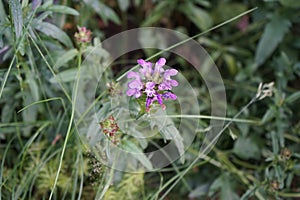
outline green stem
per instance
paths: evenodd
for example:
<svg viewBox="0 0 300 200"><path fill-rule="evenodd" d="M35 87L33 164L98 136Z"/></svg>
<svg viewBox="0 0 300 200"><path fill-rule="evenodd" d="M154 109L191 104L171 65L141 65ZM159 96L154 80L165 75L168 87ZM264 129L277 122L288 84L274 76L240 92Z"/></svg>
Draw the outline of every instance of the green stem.
<svg viewBox="0 0 300 200"><path fill-rule="evenodd" d="M160 116L154 116L149 117L150 119L159 118L184 118L201 119L209 119L220 120L233 122L248 123L259 125L261 125L261 121L253 120L244 119L228 118L215 116L201 115L162 115ZM125 122L136 121L136 119L127 119L129 120L124 120L118 122Z"/></svg>
<svg viewBox="0 0 300 200"><path fill-rule="evenodd" d="M182 118L205 119L211 119L218 120L229 121L236 122L247 123L260 124L260 121L253 120L241 119L229 118L213 116L203 115L168 115L164 116L156 116L152 118L166 118L164 117L171 118Z"/></svg>
<svg viewBox="0 0 300 200"><path fill-rule="evenodd" d="M66 111L66 107L62 98L60 97L56 97L52 98L46 99L43 100L34 102L24 107L18 111L16 112L19 113L34 105L41 103L42 103L55 100L61 100L63 106Z"/></svg>
<svg viewBox="0 0 300 200"><path fill-rule="evenodd" d="M71 131L74 118L75 114L76 101L77 99L78 89L80 77L80 70L82 53L82 49L80 47L78 55L78 64L77 69L78 67L78 72L77 77L75 81L75 87L73 101L72 106L72 110L70 119L66 135L65 140L60 158L59 164L55 179L49 198L49 200L51 200L55 190L58 180L62 165L64 155L68 141Z"/></svg>
<svg viewBox="0 0 300 200"><path fill-rule="evenodd" d="M295 198L300 197L300 193L291 193L281 192L277 192L278 195L282 197L286 197Z"/></svg>

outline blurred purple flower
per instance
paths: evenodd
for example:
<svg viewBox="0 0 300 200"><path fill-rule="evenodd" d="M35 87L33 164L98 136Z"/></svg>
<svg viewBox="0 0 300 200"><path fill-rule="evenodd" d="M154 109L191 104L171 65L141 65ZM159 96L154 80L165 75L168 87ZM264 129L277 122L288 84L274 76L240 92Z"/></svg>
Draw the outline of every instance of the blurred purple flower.
<svg viewBox="0 0 300 200"><path fill-rule="evenodd" d="M167 92L162 95L164 99L168 99L175 100L177 99L177 96L171 92Z"/></svg>
<svg viewBox="0 0 300 200"><path fill-rule="evenodd" d="M152 72L153 72L152 68L152 64L151 62L147 62L142 59L138 59L140 60L136 60L138 61L136 62L144 68L142 68L138 71L147 79L151 79Z"/></svg>
<svg viewBox="0 0 300 200"><path fill-rule="evenodd" d="M133 97L138 98L145 94L146 96L146 101L145 103L146 107L146 111L149 112L151 104L156 101L159 103L164 110L167 107L163 104L163 100L176 100L177 96L171 92L172 88L178 86L178 81L171 79L171 76L175 76L178 72L178 71L174 69L170 69L164 70L163 67L166 63L166 58L160 58L155 64L153 70L153 64L142 59L137 60L137 63L143 67L139 69L139 72L128 72L127 78L132 79L128 84L128 89L126 93L129 96L135 96Z"/></svg>
<svg viewBox="0 0 300 200"><path fill-rule="evenodd" d="M146 87L145 91L147 95L147 97L153 97L156 93L155 89L154 88L156 84L153 82L148 82L146 83Z"/></svg>
<svg viewBox="0 0 300 200"><path fill-rule="evenodd" d="M129 72L127 75L128 78L133 78L136 80L132 80L132 81L128 83L128 88L129 88L126 93L129 96L136 96L134 97L139 98L142 94L143 84L140 77L139 73L135 72Z"/></svg>
<svg viewBox="0 0 300 200"><path fill-rule="evenodd" d="M92 32L85 27L78 27L78 32L76 32L74 36L75 36L76 40L79 44L83 43L87 43L91 41L91 36Z"/></svg>

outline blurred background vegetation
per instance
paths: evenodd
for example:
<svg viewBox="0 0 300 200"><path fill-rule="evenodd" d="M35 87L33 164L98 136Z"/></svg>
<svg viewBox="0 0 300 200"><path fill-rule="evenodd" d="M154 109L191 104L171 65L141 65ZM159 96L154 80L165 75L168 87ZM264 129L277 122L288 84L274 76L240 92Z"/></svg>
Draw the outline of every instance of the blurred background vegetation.
<svg viewBox="0 0 300 200"><path fill-rule="evenodd" d="M92 0L74 1L32 0L0 0L0 112L1 116L0 131L0 158L1 162L0 183L0 199L46 199L50 196L54 199L96 199L102 197L106 199L172 199L300 199L300 78L300 1L294 0L235 0ZM113 35L132 28L152 26L171 29L193 36L209 29L256 6L257 9L219 28L195 38L207 51L217 65L225 83L228 107L227 116L232 117L255 96L258 84L262 82L276 82L274 95L254 104L243 112L239 118L252 119L256 123L233 123L224 133L215 147L203 160L199 160L172 190L168 190L174 176L179 174L193 161L199 150L200 140L196 140L186 153L184 165L179 162L157 172L133 174L113 171L101 164L94 155L84 148L74 126L69 129L69 123L72 118L72 89L76 76L78 60L103 40ZM175 57L170 63L180 63L182 72L191 83L198 86L198 99L204 112L211 107L207 89L200 84L201 79L188 70L188 64ZM134 63L137 58L152 56L152 51L139 51L124 56L110 69L105 71L105 82L111 82L128 69L122 63L130 62ZM93 32L93 40L85 52L81 52L74 38L78 26L85 26ZM98 46L100 55L95 55L95 60L88 63L97 67L104 65L109 56L105 50ZM147 34L137 39L141 42L165 44L161 38ZM108 100L108 95L99 101L100 107ZM208 124L208 120L201 120L201 125L204 129ZM99 94L108 88L103 84L99 89ZM60 166L60 172L57 181L55 176ZM91 92L85 88L78 92ZM56 189L52 188L56 181ZM199 132L200 139L203 132Z"/></svg>

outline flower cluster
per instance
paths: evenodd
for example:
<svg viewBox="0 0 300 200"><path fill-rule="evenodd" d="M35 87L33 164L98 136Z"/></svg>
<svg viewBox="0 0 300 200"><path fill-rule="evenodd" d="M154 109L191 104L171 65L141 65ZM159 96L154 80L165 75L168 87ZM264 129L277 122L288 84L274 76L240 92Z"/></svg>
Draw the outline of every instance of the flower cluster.
<svg viewBox="0 0 300 200"><path fill-rule="evenodd" d="M116 121L113 116L109 116L109 117L101 122L100 121L100 125L104 134L107 135L107 136L115 145L118 142L117 139L116 133L119 131L119 128Z"/></svg>
<svg viewBox="0 0 300 200"><path fill-rule="evenodd" d="M146 62L145 60L141 59L137 60L137 63L143 67L139 69L139 72L135 72L131 71L127 73L127 78L132 79L128 84L128 89L126 93L129 96L135 96L133 97L138 98L145 94L146 94L146 112L149 112L151 104L157 101L164 110L166 106L163 104L163 100L176 100L177 96L171 92L172 88L178 86L178 82L176 80L172 80L171 77L176 75L178 71L174 69L166 69L168 70L162 69L166 62L166 58L160 58L154 65L150 62Z"/></svg>
<svg viewBox="0 0 300 200"><path fill-rule="evenodd" d="M87 29L85 28L87 27L78 27L78 32L76 32L74 36L75 36L76 40L79 44L83 43L87 43L91 41L91 31Z"/></svg>

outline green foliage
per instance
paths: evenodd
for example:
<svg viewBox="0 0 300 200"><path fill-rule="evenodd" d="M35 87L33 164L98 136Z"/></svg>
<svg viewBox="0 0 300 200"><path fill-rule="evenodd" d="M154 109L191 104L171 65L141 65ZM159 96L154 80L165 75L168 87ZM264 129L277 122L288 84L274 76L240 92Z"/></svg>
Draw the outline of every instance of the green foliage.
<svg viewBox="0 0 300 200"><path fill-rule="evenodd" d="M12 17L13 15L13 21L15 32L16 39L18 39L21 35L22 31L23 21L22 10L20 2L17 0L11 0L9 4L10 6L10 12Z"/></svg>
<svg viewBox="0 0 300 200"><path fill-rule="evenodd" d="M106 193L104 197L105 200L121 199L128 200L135 199L139 199L143 198L144 190L143 192L144 178L144 173L140 172L141 173L129 174L125 174L122 180L119 184L115 186L110 188Z"/></svg>
<svg viewBox="0 0 300 200"><path fill-rule="evenodd" d="M263 34L259 42L256 53L255 57L255 61L258 66L259 66L264 63L267 58L271 55L278 45L282 40L284 36L288 31L291 24L289 20L285 19L280 16L276 15L272 16L271 20L266 26Z"/></svg>
<svg viewBox="0 0 300 200"><path fill-rule="evenodd" d="M0 2L0 110L1 114L0 133L0 199L76 199L96 199L100 197L107 199L188 199L292 199L299 198L300 163L299 80L300 73L299 2L290 0L266 1L243 1L167 0L163 1L125 0L104 0L65 1L59 6L56 1L27 1L9 0ZM178 89L177 94L185 98L181 104L173 103L168 104L168 114L154 107L150 116L145 115L144 101L129 100L129 108L125 107L127 99L120 94L126 90L120 82L115 83L116 78L124 74L128 69L125 64L139 58L149 57L158 51L151 49L125 54L110 66L110 55L101 44L102 40L109 36L134 27L158 26L183 32L193 36L254 7L258 7L255 11L195 38L208 52L222 74L227 94L227 122L231 123L211 152L195 162L204 138L211 128L207 119L201 118L202 114L211 115L210 95L201 77L197 77L187 62L168 52L164 54L193 87L193 91ZM173 141L176 154L185 154L168 166L155 172L125 173L106 167L101 161L114 160L114 147L135 153L132 162L124 163L119 169L137 166L152 171L151 155L141 154ZM122 131L116 132L119 144L110 144L98 124L111 115L115 116ZM275 82L274 96L244 106L254 98L260 82ZM83 46L76 44L74 36L77 26L86 26L93 31L93 41ZM155 44L163 49L167 48L165 40L152 32L143 32L137 39L142 45ZM200 107L194 117L179 123L178 118L166 118L165 115L175 115L182 111L194 111L197 102ZM191 145L187 146L185 139L192 130L196 135ZM194 91L197 96L196 102L190 97ZM192 120L197 121L197 131L193 127ZM74 98L74 85L79 98ZM94 109L98 119L91 114ZM205 59L200 67L206 67ZM85 131L87 137L78 134ZM233 117L242 110L237 119ZM96 85L97 92L91 88ZM102 82L98 82L100 73ZM191 53L191 59L196 59Z"/></svg>
<svg viewBox="0 0 300 200"><path fill-rule="evenodd" d="M109 20L110 20L117 24L120 24L120 20L118 16L115 12L115 11L111 9L111 8L100 1L96 0L84 0L85 4L93 9L102 19L107 25L108 21Z"/></svg>

